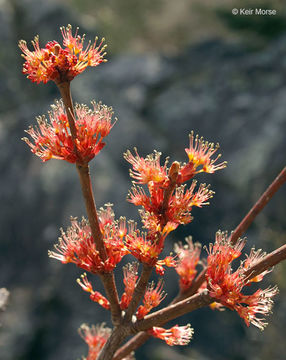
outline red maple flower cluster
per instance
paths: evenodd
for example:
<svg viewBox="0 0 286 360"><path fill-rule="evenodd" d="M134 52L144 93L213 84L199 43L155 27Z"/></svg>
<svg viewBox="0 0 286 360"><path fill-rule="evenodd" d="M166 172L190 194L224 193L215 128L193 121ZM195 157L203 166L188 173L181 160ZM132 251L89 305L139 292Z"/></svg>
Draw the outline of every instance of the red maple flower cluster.
<svg viewBox="0 0 286 360"><path fill-rule="evenodd" d="M192 153L193 157L189 157L189 164L182 164L178 162L173 162L170 168L167 167L169 161L165 160L164 166L160 164L161 153L156 151L145 158L141 157L135 148L135 156L128 150L124 155L125 159L133 166L129 174L136 182L129 193L128 200L136 206L141 206L140 214L144 228L147 229L147 233L142 233L133 226L133 231L129 231L129 234L126 239L126 244L131 253L141 262L149 264L151 266L157 265L157 272L162 274L163 270L157 260L164 246L164 242L167 235L181 224L187 224L191 222L192 218L191 213L193 206L200 207L209 204L208 200L213 196L213 192L205 184L201 184L196 192L195 190L197 182L194 179L189 187L183 183L191 179L197 172L213 172L226 166L225 162L215 165L215 163L219 156L214 159L211 158L215 152L214 145L200 139L199 143L191 141L188 149L186 149L187 154ZM169 259L164 265L175 266L175 262ZM146 184L148 189L148 195L142 185ZM206 164L201 169L197 169L200 164Z"/></svg>
<svg viewBox="0 0 286 360"><path fill-rule="evenodd" d="M101 324L96 326L92 325L91 327L86 324L82 324L78 331L80 335L87 344L89 349L87 357L82 357L82 360L97 360L100 352L103 347L110 336L111 332L111 329L106 327L104 322ZM135 360L132 353L121 360Z"/></svg>
<svg viewBox="0 0 286 360"><path fill-rule="evenodd" d="M34 48L33 52L28 49L26 41L22 40L19 42L19 46L23 53L22 55L25 60L23 67L23 73L33 82L39 83L41 82L46 83L51 80L58 84L65 82L69 82L74 79L74 77L81 73L89 66L96 66L105 61L104 58L106 45L103 45L104 39L102 39L99 44L96 38L93 44L89 40L87 47L84 49L84 40L85 36L78 35L78 28L73 36L71 24L66 27L62 27L61 30L63 38L63 47L56 41L49 41L44 48L40 48L38 35L36 36L32 42Z"/></svg>
<svg viewBox="0 0 286 360"><path fill-rule="evenodd" d="M180 345L187 345L190 341L193 335L193 330L190 325L190 324L185 325L187 326L180 326L176 325L173 327L169 329L165 329L160 327L153 327L152 329L148 330L148 333L154 337L160 338L161 339L165 341L169 346Z"/></svg>
<svg viewBox="0 0 286 360"><path fill-rule="evenodd" d="M132 299L133 294L134 292L138 277L138 265L140 265L136 262L132 262L134 263L129 263L123 267L123 272L124 276L123 283L124 281L125 290L121 297L120 306L122 310L127 309Z"/></svg>
<svg viewBox="0 0 286 360"><path fill-rule="evenodd" d="M88 357L84 360L96 360L102 348L111 334L111 329L105 327L105 326L104 322L103 324L89 327L87 324L82 324L80 328L79 329L79 333L80 335L87 344L89 348Z"/></svg>
<svg viewBox="0 0 286 360"><path fill-rule="evenodd" d="M186 238L187 245L183 245L182 243L175 244L174 251L176 252L178 260L178 264L176 267L176 271L180 278L179 283L182 291L187 290L191 285L197 273L196 268L200 260L201 246L200 242L194 244L191 237Z"/></svg>
<svg viewBox="0 0 286 360"><path fill-rule="evenodd" d="M68 119L65 108L61 100L51 106L49 114L49 123L45 116L37 117L38 127L31 127L26 132L32 137L33 143L27 138L22 139L31 147L31 151L45 161L52 159L58 159L65 160L71 163L86 163L93 159L101 150L106 144L102 141L109 133L114 124L112 121L113 112L111 107L108 107L100 103L92 102L92 110L85 105L76 105L75 110L75 115L76 139L72 138Z"/></svg>
<svg viewBox="0 0 286 360"><path fill-rule="evenodd" d="M161 279L160 279L155 288L155 285L153 281L147 288L144 295L143 301L143 305L140 305L136 313L137 319L141 319L150 312L153 308L158 306L164 299L166 297L166 293L163 290L163 283Z"/></svg>
<svg viewBox="0 0 286 360"><path fill-rule="evenodd" d="M85 273L81 275L81 279L77 279L78 284L82 287L83 290L91 294L90 297L91 300L98 303L100 305L104 308L109 310L110 308L110 304L108 300L99 292L98 291L94 291L92 286L90 282L88 281L86 273Z"/></svg>
<svg viewBox="0 0 286 360"><path fill-rule="evenodd" d="M217 232L216 236L216 240L214 244L210 244L208 252L208 263L206 276L211 296L228 308L238 311L239 316L243 318L248 327L251 323L262 330L268 324L259 315L267 315L271 310L273 302L272 297L277 294L278 290L276 286L272 288L268 288L264 290L258 289L253 295L244 295L242 292L243 288L253 282L261 281L263 277L270 270L264 271L260 276L250 280L244 275L246 271L266 255L260 251L252 250L247 259L240 264L236 271L232 271L231 264L235 259L239 257L246 241L241 239L233 246L228 236L227 232Z"/></svg>
<svg viewBox="0 0 286 360"><path fill-rule="evenodd" d="M216 155L216 157L212 158L219 148L219 144L211 143L203 140L203 137L199 138L198 134L195 137L193 132L191 132L190 137L190 147L185 149L189 159L189 163L193 164L194 173L206 172L207 173L212 173L225 167L227 162L222 162L218 164L215 164L221 156L221 154Z"/></svg>
<svg viewBox="0 0 286 360"><path fill-rule="evenodd" d="M99 273L112 271L115 267L128 252L124 242L125 233L121 231L125 223L125 218L121 218L118 220L114 220L114 214L111 207L111 204L107 204L105 209L101 208L99 215L101 230L107 254L106 262L102 260L96 247L95 242L92 236L90 227L88 223L84 218L79 222L74 217L71 221L71 225L65 233L62 229L62 235L59 239L59 243L55 247L58 252L49 251L49 256L61 261L63 263L74 263L79 267L94 274Z"/></svg>
<svg viewBox="0 0 286 360"><path fill-rule="evenodd" d="M133 225L126 237L126 246L133 256L137 258L141 262L153 266L157 263L158 257L162 251L164 243L164 236L160 237L157 241L149 238L148 237L147 233L142 233L137 229L133 230Z"/></svg>
<svg viewBox="0 0 286 360"><path fill-rule="evenodd" d="M172 255L168 256L164 259L158 260L158 257L162 251L164 246L164 241L167 234L162 234L158 233L157 239L154 239L154 237L148 237L148 233L144 232L140 232L140 230L136 228L136 223L129 221L129 227L125 242L126 246L132 255L138 259L142 263L148 264L150 266L155 266L156 271L159 275L163 275L165 270L163 266L171 267L175 267L177 263Z"/></svg>

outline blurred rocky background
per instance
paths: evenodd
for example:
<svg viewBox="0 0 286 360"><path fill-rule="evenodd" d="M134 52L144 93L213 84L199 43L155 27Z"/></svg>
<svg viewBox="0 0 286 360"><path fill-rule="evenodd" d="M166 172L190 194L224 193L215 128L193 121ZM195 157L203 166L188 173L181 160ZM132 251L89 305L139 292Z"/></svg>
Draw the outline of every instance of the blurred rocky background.
<svg viewBox="0 0 286 360"><path fill-rule="evenodd" d="M209 207L194 210L194 220L189 226L180 228L168 242L167 251L172 249L174 241L182 240L188 235L205 244L213 240L216 229L232 230L285 164L286 141L286 5L281 1L268 1L154 0L139 1L125 0L67 0L63 2L31 0L0 0L0 7L0 113L0 182L0 287L8 288L10 295L6 311L0 313L0 360L65 360L78 359L88 350L76 332L81 323L108 322L108 314L89 300L88 294L82 291L75 280L82 272L72 265L63 265L47 256L47 251L56 243L60 227L68 227L70 215L80 217L85 213L76 172L73 166L56 160L43 164L20 139L36 116L45 113L58 94L54 84L36 85L25 79L21 72L22 60L17 45L18 39L30 40L39 33L42 46L49 40L61 40L59 27L70 23L91 38L96 35L105 36L109 47L108 63L89 70L73 81L72 88L75 101L87 103L94 98L112 106L119 120L108 139L106 148L92 163L95 195L98 206L111 201L117 214L138 220L136 209L125 200L130 184L127 165L121 155L128 148L137 147L140 154L145 155L156 149L173 160L186 161L184 149L188 144L188 133L192 130L211 141L220 142L223 159L229 161L226 170L198 179L210 183L216 194ZM196 332L189 347L171 348L159 341L150 341L137 352L137 359L248 360L285 359L286 303L286 264L280 264L266 280L263 286L278 283L280 288L268 328L262 333L252 326L248 330L237 314L230 311L218 313L205 308L178 320L180 324L191 322ZM284 243L286 238L286 191L283 187L247 232L248 245L270 251ZM276 16L233 16L231 8L256 7L278 10ZM166 278L167 302L178 292L175 271L168 271ZM97 278L91 280L98 291L102 288ZM121 269L115 274L121 282Z"/></svg>

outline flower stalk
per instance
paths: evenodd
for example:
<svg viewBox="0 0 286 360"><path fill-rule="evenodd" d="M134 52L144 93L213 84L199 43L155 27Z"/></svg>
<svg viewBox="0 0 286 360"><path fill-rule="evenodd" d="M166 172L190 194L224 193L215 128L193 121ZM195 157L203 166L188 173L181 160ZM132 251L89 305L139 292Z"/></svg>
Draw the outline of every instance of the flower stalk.
<svg viewBox="0 0 286 360"><path fill-rule="evenodd" d="M100 228L98 216L93 193L89 167L88 163L81 163L77 162L76 166L80 181L81 187L92 235L96 244L96 248L103 262L107 261L107 255L103 240L103 237ZM118 296L113 273L107 273L107 272L99 275L104 285L107 297L110 303L111 314L113 323L117 325L120 321L121 313ZM76 129L74 119L74 111L70 88L70 84L65 82L58 85L66 111L70 126L71 132L73 138L75 150L76 152Z"/></svg>

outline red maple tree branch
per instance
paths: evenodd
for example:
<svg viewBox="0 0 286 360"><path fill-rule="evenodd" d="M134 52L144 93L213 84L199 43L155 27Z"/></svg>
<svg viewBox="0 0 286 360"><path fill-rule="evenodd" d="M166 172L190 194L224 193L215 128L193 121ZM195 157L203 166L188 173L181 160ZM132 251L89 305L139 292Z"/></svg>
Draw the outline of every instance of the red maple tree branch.
<svg viewBox="0 0 286 360"><path fill-rule="evenodd" d="M76 163L76 167L78 172L85 205L90 226L92 235L96 245L96 248L103 262L107 260L107 255L102 234L100 230L99 221L93 193L88 163ZM104 274L99 274L104 286L106 294L110 303L111 316L114 324L119 324L121 313L118 296L113 273L102 273ZM76 129L74 119L74 109L70 89L70 82L65 82L58 85L66 111L74 143L75 151L77 151L75 142L76 136Z"/></svg>
<svg viewBox="0 0 286 360"><path fill-rule="evenodd" d="M148 281L152 272L153 267L144 263L142 272L139 280L134 291L133 297L125 315L125 321L129 322L137 307L145 291L148 284ZM167 210L170 197L171 197L176 186L176 181L178 176L179 168L179 162L173 162L170 168L169 173L169 186L165 189L164 194L161 212L162 214L161 228L163 229L167 222L166 216L165 214ZM158 238L162 236L162 234L158 234Z"/></svg>
<svg viewBox="0 0 286 360"><path fill-rule="evenodd" d="M144 320L148 319L147 325L153 324L152 315L156 314L156 319L166 318L168 322L172 317L172 312L177 313L177 310L174 304L181 303L185 298L190 299L198 290L205 280L206 269L204 268L194 281L190 288L184 292L180 292L176 298L172 301L170 310L166 310L168 307L164 309L163 315L160 315L160 310L145 317L141 324L135 329L141 331L118 350L112 360L120 360L145 343L149 339L150 335L142 330L146 330ZM231 235L231 240L234 244L238 239L248 228L257 216L267 204L273 196L286 181L286 167L284 167L277 177L273 181L251 209L246 215ZM244 273L249 279L254 277L273 266L286 259L286 245L283 246L269 254L254 266ZM190 307L200 302L196 296L191 302ZM207 301L205 297L203 301ZM154 325L158 326L158 322Z"/></svg>
<svg viewBox="0 0 286 360"><path fill-rule="evenodd" d="M261 196L251 209L242 220L230 236L231 237L231 241L234 245L239 238L248 228L257 216L269 202L273 196L286 181L286 167L284 167L278 175ZM200 287L205 280L206 269L203 269L202 271L195 280L189 289L188 289L181 295L185 296L189 296L195 293Z"/></svg>

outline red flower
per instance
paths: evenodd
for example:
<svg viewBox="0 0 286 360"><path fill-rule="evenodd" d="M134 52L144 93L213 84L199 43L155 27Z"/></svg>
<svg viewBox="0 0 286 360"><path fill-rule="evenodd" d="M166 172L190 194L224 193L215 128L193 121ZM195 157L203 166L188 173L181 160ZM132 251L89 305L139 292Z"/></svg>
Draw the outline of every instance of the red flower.
<svg viewBox="0 0 286 360"><path fill-rule="evenodd" d="M231 245L227 232L222 232L218 231L216 234L216 240L214 244L209 244L208 259L208 275L214 283L219 283L223 279L225 275L230 269L229 265L233 260L237 258L241 255L241 251L245 244L245 240L240 239L235 245Z"/></svg>
<svg viewBox="0 0 286 360"><path fill-rule="evenodd" d="M217 155L214 159L210 158L215 154L219 147L219 144L214 145L214 143L209 143L208 141L204 141L202 137L200 139L198 136L194 137L194 133L191 131L190 138L190 143L189 148L185 149L189 159L189 163L192 164L191 171L194 171L194 173L198 173L202 172L213 173L218 170L222 169L226 167L226 162L222 162L215 165L215 162L220 158L221 154Z"/></svg>
<svg viewBox="0 0 286 360"><path fill-rule="evenodd" d="M153 281L147 288L144 295L143 301L143 305L139 306L136 315L138 319L142 319L146 315L152 310L152 308L156 307L163 301L166 296L165 292L163 290L163 283L160 279L156 287Z"/></svg>
<svg viewBox="0 0 286 360"><path fill-rule="evenodd" d="M147 234L140 234L138 230L130 231L126 239L126 245L130 251L139 261L156 267L156 271L160 274L164 274L163 262L157 258L162 251L165 239L167 235L181 224L189 224L192 220L191 212L193 206L201 207L209 204L208 200L213 197L213 193L206 184L201 184L195 193L196 181L193 181L189 188L181 183L193 177L195 173L202 172L196 168L199 166L198 161L183 165L176 161L172 163L171 167L167 169L167 159L162 167L160 163L161 153L156 151L145 158L140 157L135 148L135 156L128 150L124 155L125 159L132 165L132 170L130 170L130 176L139 184L146 185L148 189L148 194L142 186L134 185L128 195L128 201L132 202L134 205L143 207L139 211L144 228L147 229ZM200 140L200 145L195 145L195 150L201 158L200 162L208 165L208 172L210 172L211 167L216 160L210 159L214 152L211 145ZM218 165L217 169L225 166L225 163ZM172 267L176 263L173 260ZM206 147L209 151L204 151Z"/></svg>
<svg viewBox="0 0 286 360"><path fill-rule="evenodd" d="M248 327L251 323L262 331L268 324L263 317L260 317L260 315L268 315L271 311L273 304L272 298L279 293L277 286L273 286L275 287L264 289L258 289L253 295L245 296L242 301L245 305L239 305L235 308L241 318L243 318Z"/></svg>
<svg viewBox="0 0 286 360"><path fill-rule="evenodd" d="M233 272L231 268L231 263L241 255L241 251L245 244L245 240L239 240L235 245L231 244L230 239L227 233L218 232L216 235L216 240L214 245L210 244L208 254L208 263L206 277L211 296L213 297L223 305L231 309L237 311L239 315L243 318L248 327L251 323L263 330L266 324L265 320L259 315L268 315L271 310L273 302L272 297L278 293L277 287L269 288L265 290L260 289L251 295L244 295L242 291L244 287L249 285L252 281L247 279L244 274L247 269L266 255L259 250L257 251L252 250L250 256ZM263 276L270 271L266 271L255 281L260 281Z"/></svg>
<svg viewBox="0 0 286 360"><path fill-rule="evenodd" d="M189 224L192 220L191 211L193 206L201 207L201 206L210 204L206 201L213 197L213 191L209 190L209 187L204 184L200 184L198 191L195 194L194 189L196 185L196 181L193 181L189 189L185 190L185 185L176 188L175 194L170 197L167 211L166 212L166 216L169 221L179 224Z"/></svg>
<svg viewBox="0 0 286 360"><path fill-rule="evenodd" d="M180 186L176 188L174 195L170 196L167 206L165 210L164 219L162 216L162 208L164 197L164 188L151 180L148 185L150 196L147 195L142 187L137 186L133 186L129 193L128 200L137 206L141 206L145 209L139 211L141 216L142 222L144 226L149 232L149 234L156 234L157 232L161 232L166 235L177 228L179 224L189 224L192 220L191 211L193 206L201 207L209 204L208 199L212 198L214 191L209 190L209 186L201 183L197 192L194 191L197 182L194 180L189 189L186 190L186 186Z"/></svg>
<svg viewBox="0 0 286 360"><path fill-rule="evenodd" d="M162 168L160 164L160 159L161 153L154 150L154 154L147 155L147 157L145 158L140 157L135 147L135 157L129 150L124 154L124 158L133 166L133 170L130 170L130 176L135 179L137 183L146 184L152 181L156 183L161 183L169 179L166 172L167 166L167 160Z"/></svg>
<svg viewBox="0 0 286 360"><path fill-rule="evenodd" d="M125 290L121 298L120 306L122 310L126 309L129 305L131 301L137 281L138 277L138 263L134 262L132 264L128 264L123 267L124 278L123 281L125 286Z"/></svg>
<svg viewBox="0 0 286 360"><path fill-rule="evenodd" d="M201 245L198 243L193 244L191 237L186 238L187 245L183 245L181 242L175 245L174 250L177 254L178 260L178 264L176 267L176 271L180 278L180 287L183 291L188 289L191 285L197 273L196 268L199 262L200 258L201 249Z"/></svg>
<svg viewBox="0 0 286 360"><path fill-rule="evenodd" d="M177 265L176 257L171 254L170 255L161 260L158 260L155 265L155 269L157 274L162 275L160 276L164 275L165 271L164 266L169 267L176 267Z"/></svg>
<svg viewBox="0 0 286 360"><path fill-rule="evenodd" d="M253 266L258 262L262 260L266 255L266 252L263 252L261 249L255 250L253 247L249 255L245 255L247 256L246 260L244 260L243 265L244 269L246 270ZM260 274L249 280L249 282L260 282L266 274L272 271L272 269L267 269L269 270L266 270Z"/></svg>
<svg viewBox="0 0 286 360"><path fill-rule="evenodd" d="M131 227L127 236L126 237L126 246L133 256L137 258L140 262L145 263L151 266L155 266L158 259L159 254L162 252L164 244L164 237L159 235L159 237L157 240L153 238L151 239L144 233L141 234L138 230L136 230L132 222Z"/></svg>
<svg viewBox="0 0 286 360"><path fill-rule="evenodd" d="M190 324L189 324L185 326L180 326L176 325L173 327L169 329L165 329L160 327L153 327L152 329L148 330L148 333L153 336L161 339L165 341L168 345L172 346L177 345L187 345L190 341L192 337L194 331L193 330L190 326Z"/></svg>
<svg viewBox="0 0 286 360"><path fill-rule="evenodd" d="M127 200L132 203L136 206L142 206L146 209L149 209L151 205L151 204L149 196L147 196L143 188L139 186L133 186L130 191L129 191Z"/></svg>
<svg viewBox="0 0 286 360"><path fill-rule="evenodd" d="M49 256L61 261L63 263L73 262L79 267L92 273L109 272L113 270L117 264L121 261L122 257L128 253L128 251L124 244L120 228L120 224L123 220L118 221L114 220L111 224L101 224L101 230L107 254L107 260L103 263L96 248L94 240L92 236L90 227L87 221L83 218L80 223L76 219L72 219L71 225L65 233L62 229L62 235L59 239L59 243L55 246L57 252L49 251ZM99 215L99 219L105 218L106 213L110 213L111 205L107 204L106 209L101 209Z"/></svg>
<svg viewBox="0 0 286 360"><path fill-rule="evenodd" d="M86 360L96 360L101 350L109 337L111 333L111 329L105 327L105 326L104 322L103 324L95 326L93 324L90 328L88 325L84 324L79 328L79 333L80 335L87 344L89 348L88 356L87 356Z"/></svg>
<svg viewBox="0 0 286 360"><path fill-rule="evenodd" d="M96 302L100 305L106 309L110 309L110 304L108 300L100 293L96 291L94 291L92 286L90 282L88 281L86 273L85 272L82 276L81 274L81 279L77 279L78 284L81 286L84 291L91 293L90 298L92 301Z"/></svg>
<svg viewBox="0 0 286 360"><path fill-rule="evenodd" d="M197 171L188 172L189 165L182 166L177 162L173 162L169 170L167 167L167 160L162 167L160 161L161 154L156 151L145 158L140 157L135 148L135 157L129 150L125 154L125 159L131 164L133 168L130 172L131 177L141 184L146 184L148 188L149 194L140 186L134 185L128 195L128 200L137 206L142 206L144 210L140 210L143 225L147 229L150 237L160 233L165 236L170 232L176 229L179 224L186 224L192 221L191 211L193 206L201 207L209 204L208 200L213 196L213 192L205 184L201 184L197 192L194 192L196 181L193 181L189 189L186 189L186 185L179 186L182 182L190 179ZM173 180L176 184L171 184ZM177 175L175 177L174 171Z"/></svg>
<svg viewBox="0 0 286 360"><path fill-rule="evenodd" d="M109 133L114 124L112 121L113 109L100 103L92 102L93 109L89 109L86 105L76 105L75 112L76 140L74 145L70 130L66 112L61 100L51 107L49 114L49 123L44 116L37 118L38 123L38 127L31 127L26 131L31 137L33 142L26 138L22 139L31 147L31 151L45 161L52 159L61 159L73 163L77 162L86 163L93 159L106 144L102 141Z"/></svg>
<svg viewBox="0 0 286 360"><path fill-rule="evenodd" d="M85 49L83 48L84 36L77 35L78 27L76 30L75 35L72 35L72 28L70 24L66 28L61 26L61 30L63 38L63 48L58 42L54 41L48 42L44 48L40 48L38 35L36 36L32 42L34 50L30 51L27 46L26 41L22 40L19 42L19 46L23 53L22 55L26 61L23 66L23 73L33 82L39 83L41 82L46 83L51 80L58 84L71 81L76 76L85 70L89 66L96 66L105 61L104 58L106 45L102 46L104 39L98 44L96 38L94 43L89 42Z"/></svg>
<svg viewBox="0 0 286 360"><path fill-rule="evenodd" d="M144 209L140 209L139 211L140 217L141 215L141 220L144 227L144 228L148 229L148 234L153 237L155 237L159 232L163 232L162 229L160 215L157 214L153 212L145 211ZM167 231L165 231L166 236L167 235Z"/></svg>

